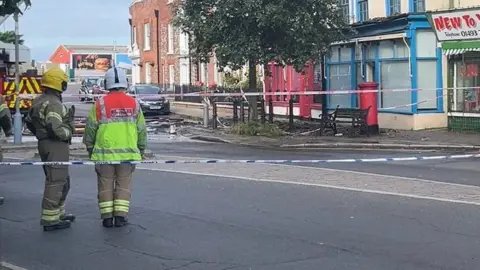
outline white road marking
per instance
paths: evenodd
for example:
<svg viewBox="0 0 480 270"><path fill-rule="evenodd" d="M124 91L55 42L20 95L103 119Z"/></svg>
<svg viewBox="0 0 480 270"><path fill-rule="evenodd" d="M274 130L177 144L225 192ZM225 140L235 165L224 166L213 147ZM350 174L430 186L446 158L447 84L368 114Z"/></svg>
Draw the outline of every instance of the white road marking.
<svg viewBox="0 0 480 270"><path fill-rule="evenodd" d="M11 264L3 261L1 263L0 261L0 266L2 266L4 268L12 270L27 270L27 269Z"/></svg>
<svg viewBox="0 0 480 270"><path fill-rule="evenodd" d="M448 199L410 194L382 191L367 189L354 188L331 185L311 183L300 182L280 180L275 180L265 179L246 177L226 175L207 173L203 173L191 172L175 170L163 169L151 168L137 167L138 169L145 170L166 172L193 175L197 175L215 177L223 177L258 182L263 182L276 183L296 185L305 186L310 186L343 190L353 191L357 192L378 194L383 195L389 195L412 198L419 199L424 199L437 201L444 202L465 204L474 205L480 205L480 202L477 202L461 200Z"/></svg>

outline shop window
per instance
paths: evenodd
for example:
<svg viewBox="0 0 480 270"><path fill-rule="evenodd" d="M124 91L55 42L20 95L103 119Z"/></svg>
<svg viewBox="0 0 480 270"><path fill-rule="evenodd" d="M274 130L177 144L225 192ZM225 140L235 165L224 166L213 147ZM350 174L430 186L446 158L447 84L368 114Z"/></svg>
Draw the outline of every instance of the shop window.
<svg viewBox="0 0 480 270"><path fill-rule="evenodd" d="M367 60L373 60L377 57L376 56L377 45L373 43L371 43L367 45L366 54L367 54L366 56Z"/></svg>
<svg viewBox="0 0 480 270"><path fill-rule="evenodd" d="M420 57L436 57L437 41L435 34L431 31L417 31L416 35L417 39L417 56Z"/></svg>
<svg viewBox="0 0 480 270"><path fill-rule="evenodd" d="M340 60L340 47L338 46L335 46L331 47L331 53L329 57L329 61L332 62L339 62Z"/></svg>
<svg viewBox="0 0 480 270"><path fill-rule="evenodd" d="M343 64L339 65L329 65L330 77L329 75L330 89L328 89L334 91L337 90L350 90L351 86L351 72L349 64ZM339 94L337 95L328 95L329 99L329 107L335 107L338 105L343 108L347 108L351 107L351 101L350 94Z"/></svg>
<svg viewBox="0 0 480 270"><path fill-rule="evenodd" d="M351 48L342 46L340 49L340 61L351 61L352 55L352 50Z"/></svg>
<svg viewBox="0 0 480 270"><path fill-rule="evenodd" d="M393 52L393 41L387 40L385 41L381 41L379 45L379 57L382 58L392 58L394 57Z"/></svg>
<svg viewBox="0 0 480 270"><path fill-rule="evenodd" d="M417 85L419 90L418 95L417 102L419 102L418 109L437 109L437 93L436 89L437 75L437 60L420 60L417 62L418 68L417 81Z"/></svg>
<svg viewBox="0 0 480 270"><path fill-rule="evenodd" d="M409 49L405 43L405 41L401 39L398 39L394 41L394 58L408 58L410 55Z"/></svg>
<svg viewBox="0 0 480 270"><path fill-rule="evenodd" d="M454 92L454 111L460 111L472 113L480 113L480 73L479 75L480 67L480 57L476 59L458 60L455 64L455 76L454 78L456 85Z"/></svg>
<svg viewBox="0 0 480 270"><path fill-rule="evenodd" d="M411 79L408 61L383 61L381 64L381 90L406 89L411 89ZM411 103L411 91L382 91L380 94L380 108L387 108L391 111L411 111L411 106L407 106Z"/></svg>

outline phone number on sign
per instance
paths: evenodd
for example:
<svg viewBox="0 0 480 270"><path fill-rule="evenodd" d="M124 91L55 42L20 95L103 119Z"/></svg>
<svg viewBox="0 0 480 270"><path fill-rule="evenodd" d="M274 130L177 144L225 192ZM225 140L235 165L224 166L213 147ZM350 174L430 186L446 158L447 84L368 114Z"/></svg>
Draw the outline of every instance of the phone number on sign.
<svg viewBox="0 0 480 270"><path fill-rule="evenodd" d="M478 31L476 30L471 30L467 31L461 31L461 36L466 37L474 37L479 35Z"/></svg>

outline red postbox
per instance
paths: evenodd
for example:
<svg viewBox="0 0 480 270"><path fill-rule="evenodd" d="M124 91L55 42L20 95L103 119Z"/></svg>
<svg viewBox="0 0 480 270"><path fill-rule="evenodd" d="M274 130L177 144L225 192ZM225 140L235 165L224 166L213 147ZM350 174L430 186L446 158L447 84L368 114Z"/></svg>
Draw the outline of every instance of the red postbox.
<svg viewBox="0 0 480 270"><path fill-rule="evenodd" d="M379 134L378 113L377 92L372 91L370 92L363 92L359 93L360 105L360 109L366 109L370 108L367 119L368 130L369 134L375 135ZM358 85L359 90L377 90L379 84L375 82L366 82Z"/></svg>

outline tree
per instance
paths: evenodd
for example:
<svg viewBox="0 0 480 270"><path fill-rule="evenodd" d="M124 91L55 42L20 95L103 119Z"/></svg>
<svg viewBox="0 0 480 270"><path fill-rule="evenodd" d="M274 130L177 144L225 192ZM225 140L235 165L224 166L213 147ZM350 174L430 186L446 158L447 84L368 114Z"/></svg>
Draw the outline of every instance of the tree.
<svg viewBox="0 0 480 270"><path fill-rule="evenodd" d="M23 1L24 5L25 3L25 8L27 8L31 6L31 0L2 0L0 3L0 16L5 16L13 14L17 12L20 14L24 14L20 7Z"/></svg>
<svg viewBox="0 0 480 270"><path fill-rule="evenodd" d="M248 62L249 68L249 91L255 91L256 85L256 65L265 65L275 60L279 65L293 65L298 72L302 71L306 63L312 60L319 59L322 54L329 52L330 45L334 42L343 40L347 37L351 30L338 6L338 0L201 0L182 0L174 9L174 24L192 37L190 41L190 45L192 56L202 62L207 62L214 54L221 70L227 66L233 70L238 69ZM253 119L257 119L257 97L249 97L250 113Z"/></svg>
<svg viewBox="0 0 480 270"><path fill-rule="evenodd" d="M10 43L14 44L15 42L15 32L13 31L7 31L5 32L0 32L0 41L6 43ZM19 38L19 44L24 44L24 40L20 38L24 35L20 35Z"/></svg>

